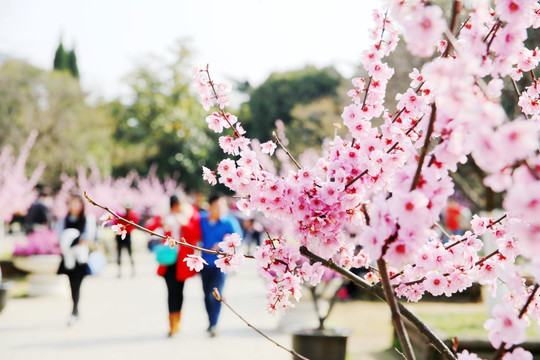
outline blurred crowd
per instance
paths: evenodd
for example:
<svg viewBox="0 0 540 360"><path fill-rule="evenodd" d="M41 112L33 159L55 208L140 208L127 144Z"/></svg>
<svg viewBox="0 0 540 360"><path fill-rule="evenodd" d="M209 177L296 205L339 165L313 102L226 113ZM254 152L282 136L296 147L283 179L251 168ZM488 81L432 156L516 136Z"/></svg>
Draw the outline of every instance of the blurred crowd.
<svg viewBox="0 0 540 360"><path fill-rule="evenodd" d="M79 320L80 290L85 276L99 273L108 262L116 262L118 269L118 277L122 277L122 258L127 254L131 268L131 276L136 276L136 266L133 255L133 234L139 226L150 230L152 234L145 233L146 248L155 254L158 275L163 277L167 286L167 301L169 312L169 336L173 336L179 329L183 299L184 282L197 273L189 268L185 260L194 255L201 255L206 265L200 272L205 296L204 301L208 316L208 334L215 337L221 304L212 294L214 287L223 292L226 276L215 264L218 256L184 246L172 248L165 243L164 236L183 240L194 247L216 250L226 234L239 234L247 253L252 253L261 240L263 233L263 227L259 218L245 216L235 208L233 199L217 192L207 197L201 194L188 195L178 190L169 197L168 209L157 210L147 207L137 212L129 202L125 202L121 209L113 210L128 222L114 219L100 226L91 205L76 193L66 197L65 214L61 217L53 208L58 201L46 187L37 187L39 195L26 213L15 216L6 230L11 233L26 234L14 244L13 257L37 255L59 255L61 259L57 273L68 275L73 306L67 322L69 326ZM110 228L120 224L126 227L122 235L114 235Z"/></svg>

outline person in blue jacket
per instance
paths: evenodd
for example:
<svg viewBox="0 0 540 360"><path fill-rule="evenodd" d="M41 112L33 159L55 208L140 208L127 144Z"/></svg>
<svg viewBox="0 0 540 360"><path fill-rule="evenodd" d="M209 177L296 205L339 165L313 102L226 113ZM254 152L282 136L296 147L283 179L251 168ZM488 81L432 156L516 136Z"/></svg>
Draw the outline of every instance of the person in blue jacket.
<svg viewBox="0 0 540 360"><path fill-rule="evenodd" d="M242 231L239 222L235 217L228 213L228 208L226 198L221 194L215 194L209 198L209 209L201 218L202 242L202 248L219 250L218 243L222 241L225 235L236 233L242 236ZM208 264L201 271L201 275L204 294L204 300L209 322L209 326L207 330L212 337L216 336L216 329L221 307L221 303L215 299L212 292L215 287L222 293L226 276L220 269L216 267L215 262L218 258L217 255L203 253L202 257Z"/></svg>

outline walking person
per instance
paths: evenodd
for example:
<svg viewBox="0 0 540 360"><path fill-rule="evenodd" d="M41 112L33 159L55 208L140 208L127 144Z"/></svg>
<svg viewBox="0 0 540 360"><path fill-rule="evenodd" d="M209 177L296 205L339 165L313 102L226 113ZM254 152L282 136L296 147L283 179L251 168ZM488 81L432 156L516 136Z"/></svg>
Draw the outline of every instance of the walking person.
<svg viewBox="0 0 540 360"><path fill-rule="evenodd" d="M132 251L132 241L131 236L132 232L135 228L135 226L126 223L126 232L124 240L121 235L116 235L117 253L118 275L119 279L121 276L121 261L122 249L125 247L127 250L131 265L132 272L132 276L135 276L135 268L133 256ZM125 211L123 217L128 220L133 222L137 224L139 223L139 218L137 214L133 211L130 204L124 204ZM124 223L120 221L116 221L112 224L119 223Z"/></svg>
<svg viewBox="0 0 540 360"><path fill-rule="evenodd" d="M242 236L242 231L238 220L233 216L228 213L228 208L226 199L223 195L217 194L209 198L209 209L207 213L201 217L202 243L202 248L219 250L218 243L222 241L225 235L236 233ZM221 294L227 277L220 269L216 267L215 262L218 258L217 255L203 253L202 256L207 263L201 271L205 305L209 321L209 326L207 330L212 338L217 335L216 329L221 307L221 303L211 294L216 287Z"/></svg>
<svg viewBox="0 0 540 360"><path fill-rule="evenodd" d="M167 286L168 296L169 324L169 337L173 336L179 330L179 326L183 302L183 290L185 281L197 273L193 270L191 270L183 260L189 255L194 253L194 250L185 246L177 245L176 247L178 254L176 262L169 266L161 265L158 269L158 274L164 277ZM196 207L175 195L170 197L170 214L163 220L163 227L165 234L176 240L183 238L188 244L195 245L201 240L200 214Z"/></svg>
<svg viewBox="0 0 540 360"><path fill-rule="evenodd" d="M72 312L68 320L68 325L71 325L77 321L79 317L79 311L78 306L80 298L80 291L82 282L85 276L89 274L87 263L89 254L89 242L94 240L96 223L94 219L90 216L85 215L83 199L79 196L75 195L70 200L68 206L69 207L67 216L60 221L58 229L60 236L60 246L62 254L62 259L58 270L58 274L66 274L69 280L73 305Z"/></svg>

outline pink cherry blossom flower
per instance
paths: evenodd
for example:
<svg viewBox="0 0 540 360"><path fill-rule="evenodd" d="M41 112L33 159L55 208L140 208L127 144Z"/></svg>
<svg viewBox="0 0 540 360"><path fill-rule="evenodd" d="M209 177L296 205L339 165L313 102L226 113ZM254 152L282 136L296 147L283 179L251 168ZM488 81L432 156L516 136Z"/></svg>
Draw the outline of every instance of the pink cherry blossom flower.
<svg viewBox="0 0 540 360"><path fill-rule="evenodd" d="M116 235L120 235L122 240L124 240L127 235L126 226L123 224L116 224L111 226L111 229Z"/></svg>
<svg viewBox="0 0 540 360"><path fill-rule="evenodd" d="M212 171L206 167L203 166L203 180L205 180L207 181L213 186L217 184L217 180L213 171Z"/></svg>
<svg viewBox="0 0 540 360"><path fill-rule="evenodd" d="M214 112L214 113L206 117L206 121L208 124L209 128L217 133L219 133L223 132L223 128L227 126L226 121L222 118L220 114L216 112Z"/></svg>
<svg viewBox="0 0 540 360"><path fill-rule="evenodd" d="M222 251L226 252L227 253L233 253L235 249L241 245L242 238L241 240L241 238L238 234L234 233L233 234L229 234L224 236L223 241L222 241L218 243L218 245Z"/></svg>
<svg viewBox="0 0 540 360"><path fill-rule="evenodd" d="M220 148L226 153L232 155L239 155L239 151L238 144L236 143L234 138L228 135L224 136L221 136L218 141Z"/></svg>
<svg viewBox="0 0 540 360"><path fill-rule="evenodd" d="M398 8L394 17L405 27L404 37L407 42L407 49L413 54L419 56L426 57L432 54L446 27L446 23L442 15L442 10L437 6L425 6L419 3L415 3L414 5L406 4Z"/></svg>
<svg viewBox="0 0 540 360"><path fill-rule="evenodd" d="M501 20L512 23L526 22L525 27L532 25L532 19L531 14L534 9L535 1L533 0L499 0L495 2L495 9L496 13L500 15Z"/></svg>
<svg viewBox="0 0 540 360"><path fill-rule="evenodd" d="M236 252L235 254L229 255L218 255L218 260L215 261L216 266L224 273L226 273L238 271L244 260L244 254L241 252Z"/></svg>
<svg viewBox="0 0 540 360"><path fill-rule="evenodd" d="M434 296L438 296L445 293L446 289L448 285L448 281L444 275L437 271L431 271L426 274L424 283L425 290L429 292Z"/></svg>
<svg viewBox="0 0 540 360"><path fill-rule="evenodd" d="M191 254L188 254L186 258L183 260L190 269L199 272L203 269L204 265L208 265L208 263L200 256L195 255Z"/></svg>
<svg viewBox="0 0 540 360"><path fill-rule="evenodd" d="M114 220L114 218L111 214L107 213L104 213L99 219L102 223L102 227L105 227L109 222Z"/></svg>
<svg viewBox="0 0 540 360"><path fill-rule="evenodd" d="M469 351L467 350L463 350L461 353L457 354L457 360L481 360L483 359L477 356L477 355L473 353L469 353Z"/></svg>
<svg viewBox="0 0 540 360"><path fill-rule="evenodd" d="M527 321L524 319L519 319L516 313L502 305L495 305L492 314L493 318L488 319L484 324L484 328L489 331L488 337L492 345L497 349L504 342L509 347L521 343L525 340L525 329L527 325Z"/></svg>
<svg viewBox="0 0 540 360"><path fill-rule="evenodd" d="M276 148L276 144L272 141L268 141L262 144L261 143L261 148L262 152L271 156L272 154L273 156L274 151Z"/></svg>
<svg viewBox="0 0 540 360"><path fill-rule="evenodd" d="M502 360L533 360L533 355L528 351L520 347L516 347L512 352L507 352L502 358Z"/></svg>

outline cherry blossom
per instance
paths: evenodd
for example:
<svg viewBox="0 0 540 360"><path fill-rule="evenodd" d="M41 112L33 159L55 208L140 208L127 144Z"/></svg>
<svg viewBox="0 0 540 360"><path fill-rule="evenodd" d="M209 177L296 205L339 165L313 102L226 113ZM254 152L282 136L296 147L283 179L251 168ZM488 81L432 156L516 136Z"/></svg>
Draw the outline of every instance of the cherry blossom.
<svg viewBox="0 0 540 360"><path fill-rule="evenodd" d="M122 240L124 240L127 235L127 233L126 226L123 224L116 224L111 226L111 229L116 235L120 235Z"/></svg>
<svg viewBox="0 0 540 360"><path fill-rule="evenodd" d="M37 192L34 189L39 179L45 168L45 164L41 164L33 170L32 174L29 179L26 174L26 163L33 145L38 135L37 132L32 132L23 147L21 148L17 157L14 156L12 147L5 146L0 149L0 221L5 222L10 221L14 213L25 213L37 196Z"/></svg>
<svg viewBox="0 0 540 360"><path fill-rule="evenodd" d="M540 212L539 100L538 81L534 73L539 61L538 49L527 49L524 44L528 28L540 26L538 2L532 0L496 1L494 10L486 0L471 4L466 21L454 29L448 29L441 8L432 2L391 0L387 12L374 11L374 26L369 32L372 43L362 54L361 62L368 76L352 78L352 88L347 93L351 101L340 115L349 134L329 138L313 161L293 161L282 148L276 151L276 164L271 157L277 145L273 142L260 144L241 129L240 121L226 111L229 88L211 79L207 68L195 69L195 83L205 108L217 104L218 110L207 117L209 128L224 135L219 140L220 148L236 158L220 160L215 173L203 167L203 178L213 184L220 182L236 193L238 209L248 214L258 210L268 218L269 236L254 253L259 272L267 281L267 308L272 314L290 308L301 297L301 284L321 282L322 264L304 256L306 250L344 269L376 262L389 268L389 275L372 270L364 278L373 284L389 277L396 295L411 301L419 301L426 292L436 296L451 296L468 288L476 281L495 289L502 280L509 293L494 310L491 318L485 324L492 345L497 349L503 342L508 348L523 341L525 326L540 318L540 301L534 287L526 287L523 278L525 266L515 263L518 256L525 260L537 283L540 276L540 262L533 256L540 251ZM452 172L471 158L486 175L483 183L502 195L504 216L497 218L473 216L471 230L461 236L449 235L442 238L436 230L449 198L455 193ZM412 55L430 57L421 68L409 70L410 84L398 93L396 109L385 103L386 89L394 73L385 58L395 50L400 29ZM524 115L510 120L500 102L503 84L516 79L530 82L522 89L516 88L516 101ZM239 267L242 257L235 239L224 239L218 266L225 272ZM517 349L503 354L506 359L526 357L527 353ZM497 248L486 255L483 239L490 236ZM479 359L465 351L457 355L457 359Z"/></svg>
<svg viewBox="0 0 540 360"><path fill-rule="evenodd" d="M217 180L215 176L214 172L209 169L205 167L203 167L203 179L207 181L212 185L216 185L217 184Z"/></svg>
<svg viewBox="0 0 540 360"><path fill-rule="evenodd" d="M273 141L269 141L262 144L261 145L262 152L269 155L273 155L274 152L277 146L276 145Z"/></svg>
<svg viewBox="0 0 540 360"><path fill-rule="evenodd" d="M191 254L188 254L186 258L183 260L190 269L199 272L203 269L204 265L208 265L208 263L200 256L195 255Z"/></svg>

